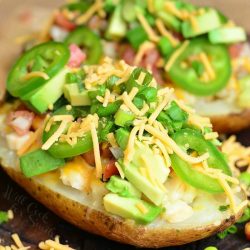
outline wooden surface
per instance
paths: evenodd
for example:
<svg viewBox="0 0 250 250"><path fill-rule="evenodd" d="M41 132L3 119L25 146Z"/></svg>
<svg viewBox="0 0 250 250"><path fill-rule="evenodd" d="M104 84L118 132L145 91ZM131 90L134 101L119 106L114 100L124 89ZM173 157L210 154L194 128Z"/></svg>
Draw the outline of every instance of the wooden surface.
<svg viewBox="0 0 250 250"><path fill-rule="evenodd" d="M4 210L13 209L15 216L14 220L6 224L0 226L0 239L2 244L11 244L10 237L12 233L17 233L21 236L24 243L32 247L32 249L37 249L37 245L40 241L52 238L57 234L62 236L63 241L67 240L70 245L76 249L91 250L134 250L135 248L123 245L83 232L63 221L34 200L13 182L0 170L0 210ZM0 15L1 19L0 24L0 84L4 84L6 75L4 75L16 55L20 52L20 48L14 42L15 37L23 34L27 34L31 31L37 31L37 28L42 26L44 22L49 15L51 9L64 2L60 0L0 0ZM184 246L171 248L164 248L170 250L203 250L206 246L215 245L221 250L242 250L243 248L250 247L250 243L246 241L243 232L243 226L240 226L239 232L235 235L231 235L224 240L218 240L215 236L195 243ZM250 31L250 22L248 22L248 16L250 13L250 0L212 0L208 1L200 0L193 0L201 4L215 5L219 7ZM247 145L250 145L250 131L239 134L239 139ZM4 93L0 91L0 97Z"/></svg>

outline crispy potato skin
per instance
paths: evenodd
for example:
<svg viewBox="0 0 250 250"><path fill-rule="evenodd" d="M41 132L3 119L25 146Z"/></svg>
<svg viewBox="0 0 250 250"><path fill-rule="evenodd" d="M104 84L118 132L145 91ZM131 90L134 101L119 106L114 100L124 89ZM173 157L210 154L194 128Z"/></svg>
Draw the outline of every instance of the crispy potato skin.
<svg viewBox="0 0 250 250"><path fill-rule="evenodd" d="M213 116L211 117L211 121L213 125L213 130L218 132L221 133L235 133L247 128L250 127L250 109L247 109L242 112L238 114L233 114L218 116Z"/></svg>
<svg viewBox="0 0 250 250"><path fill-rule="evenodd" d="M107 238L115 241L140 247L153 248L157 248L167 246L181 245L204 238L223 230L234 223L242 214L240 211L236 216L232 216L228 219L224 221L219 225L212 225L205 227L198 227L193 229L183 230L167 229L161 228L153 229L146 226L138 225L124 221L124 220L96 210L92 209L59 194L38 183L31 179L27 179L20 173L11 168L4 168L7 174L16 182L21 186L32 196L56 214L72 224L84 230Z"/></svg>

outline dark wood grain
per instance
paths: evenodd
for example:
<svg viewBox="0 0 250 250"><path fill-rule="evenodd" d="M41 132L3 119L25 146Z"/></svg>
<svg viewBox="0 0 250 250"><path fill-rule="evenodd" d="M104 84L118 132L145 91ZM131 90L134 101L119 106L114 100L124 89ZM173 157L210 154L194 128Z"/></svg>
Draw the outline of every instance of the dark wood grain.
<svg viewBox="0 0 250 250"><path fill-rule="evenodd" d="M12 209L15 215L15 219L6 224L0 225L0 238L2 243L7 245L11 243L11 233L18 233L21 237L25 245L31 246L31 249L38 249L37 246L40 241L55 237L55 235L61 235L63 242L69 243L73 248L81 250L135 250L136 248L129 246L116 243L98 236L92 235L82 231L65 222L34 200L25 192L19 187L5 174L0 169L0 210L5 210ZM239 229L236 235L230 235L223 240L220 240L215 236L190 244L183 246L167 248L163 248L166 250L202 250L209 245L217 246L219 250L241 250L247 247L250 247L250 243L245 239L244 232L244 225L238 225ZM246 145L250 145L250 130L242 132L238 136L239 140Z"/></svg>

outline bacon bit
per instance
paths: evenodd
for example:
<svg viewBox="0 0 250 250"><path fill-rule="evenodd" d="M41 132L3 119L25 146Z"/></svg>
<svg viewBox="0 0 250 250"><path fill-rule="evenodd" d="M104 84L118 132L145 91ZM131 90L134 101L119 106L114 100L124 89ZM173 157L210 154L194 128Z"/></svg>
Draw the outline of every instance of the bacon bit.
<svg viewBox="0 0 250 250"><path fill-rule="evenodd" d="M140 66L147 68L149 64L151 68L151 69L156 66L158 62L161 57L159 51L155 48L148 50L145 54L142 61L141 62Z"/></svg>
<svg viewBox="0 0 250 250"><path fill-rule="evenodd" d="M136 56L136 52L135 51L130 45L124 45L119 48L120 50L121 57L127 64L132 65L133 65L135 56Z"/></svg>
<svg viewBox="0 0 250 250"><path fill-rule="evenodd" d="M7 119L7 123L18 135L22 136L28 133L31 127L34 117L34 113L24 110L20 110L22 111L18 111L12 112L10 113Z"/></svg>
<svg viewBox="0 0 250 250"><path fill-rule="evenodd" d="M110 159L112 158L112 154L109 148L110 145L106 143L105 144L103 143L101 147L101 156L106 159Z"/></svg>
<svg viewBox="0 0 250 250"><path fill-rule="evenodd" d="M229 46L229 51L231 58L233 58L234 59L239 57L244 46L242 43L237 43L239 44L233 44Z"/></svg>
<svg viewBox="0 0 250 250"><path fill-rule="evenodd" d="M163 73L161 69L157 68L157 66L153 66L152 69L152 73L155 79L158 84L164 86L162 85L166 84L166 80L165 82L163 78Z"/></svg>
<svg viewBox="0 0 250 250"><path fill-rule="evenodd" d="M62 13L58 12L55 17L55 24L56 24L62 28L68 31L71 31L75 29L76 27L76 25L72 22L67 19Z"/></svg>
<svg viewBox="0 0 250 250"><path fill-rule="evenodd" d="M69 61L68 66L74 68L79 67L81 64L86 58L86 54L75 44L71 44L69 47L71 55L70 54L70 58Z"/></svg>
<svg viewBox="0 0 250 250"><path fill-rule="evenodd" d="M84 153L82 156L87 163L92 166L95 166L95 161L94 152L92 149L91 151Z"/></svg>
<svg viewBox="0 0 250 250"><path fill-rule="evenodd" d="M109 179L111 176L115 175L119 175L119 172L115 164L117 162L115 161L117 160L113 159L109 161L105 167L105 168L104 172L103 177L105 181Z"/></svg>
<svg viewBox="0 0 250 250"><path fill-rule="evenodd" d="M94 15L90 20L88 24L88 27L92 30L104 30L106 26L106 20L105 20L101 18L97 15Z"/></svg>

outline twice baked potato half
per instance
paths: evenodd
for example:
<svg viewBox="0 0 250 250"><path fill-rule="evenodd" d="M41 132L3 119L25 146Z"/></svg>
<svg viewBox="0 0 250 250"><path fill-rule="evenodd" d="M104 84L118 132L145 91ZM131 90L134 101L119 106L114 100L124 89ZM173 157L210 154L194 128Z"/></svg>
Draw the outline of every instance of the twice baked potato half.
<svg viewBox="0 0 250 250"><path fill-rule="evenodd" d="M49 42L34 47L21 56L11 70L7 82L7 90L16 99L10 103L6 103L0 109L0 154L1 164L8 175L35 198L64 219L80 228L116 241L141 247L159 247L183 244L203 238L226 228L234 223L241 215L248 202L237 178L233 177L229 163L220 150L217 132L213 132L209 118L198 116L192 108L175 98L173 88L159 88L151 73L144 69L130 66L123 61L115 61L106 57L100 65L82 65L84 58L80 48L73 44L68 47L63 43Z"/></svg>

